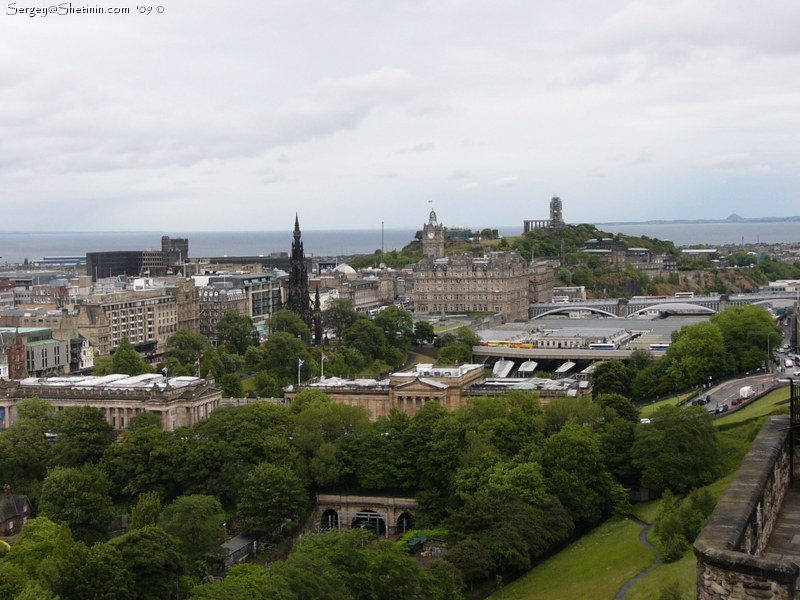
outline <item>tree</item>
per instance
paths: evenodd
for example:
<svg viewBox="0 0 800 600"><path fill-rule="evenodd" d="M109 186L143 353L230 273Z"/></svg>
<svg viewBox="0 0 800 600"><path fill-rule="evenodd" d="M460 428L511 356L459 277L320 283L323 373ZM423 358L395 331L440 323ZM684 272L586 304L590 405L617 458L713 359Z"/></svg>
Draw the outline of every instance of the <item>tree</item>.
<svg viewBox="0 0 800 600"><path fill-rule="evenodd" d="M385 338L388 343L402 351L406 352L410 349L413 336L413 324L411 316L408 312L397 306L389 306L382 310L375 316L374 323L382 329Z"/></svg>
<svg viewBox="0 0 800 600"><path fill-rule="evenodd" d="M343 464L342 447L346 444L353 444L370 430L371 426L367 412L364 408L317 400L313 400L302 405L294 420L293 438L292 443L299 451L306 461L306 476L318 485L329 485L339 480Z"/></svg>
<svg viewBox="0 0 800 600"><path fill-rule="evenodd" d="M43 483L40 505L40 514L57 523L68 524L76 540L91 544L107 539L106 530L112 516L112 504L109 492L109 483L103 472L91 464L78 468L57 467L47 475Z"/></svg>
<svg viewBox="0 0 800 600"><path fill-rule="evenodd" d="M272 334L269 338L260 348L262 355L262 359L257 368L271 373L279 383L284 384L297 381L299 361L303 362L300 371L300 379L308 379L312 373L311 357L304 342L286 331Z"/></svg>
<svg viewBox="0 0 800 600"><path fill-rule="evenodd" d="M180 364L194 366L195 362L199 360L205 352L212 348L210 342L200 333L187 329L180 329L170 336L167 340L165 345L166 349L165 356L177 359Z"/></svg>
<svg viewBox="0 0 800 600"><path fill-rule="evenodd" d="M328 302L327 307L322 313L323 322L326 328L334 330L337 337L341 338L343 331L353 324L360 317L353 309L353 304L349 299L341 298L336 298Z"/></svg>
<svg viewBox="0 0 800 600"><path fill-rule="evenodd" d="M159 527L146 526L142 528L131 531L108 542L110 546L120 552L124 567L132 574L134 597L138 600L169 600L174 596L176 579L184 570L179 541Z"/></svg>
<svg viewBox="0 0 800 600"><path fill-rule="evenodd" d="M639 411L627 397L617 394L600 394L595 401L604 409L609 418L620 418L628 421L632 423L638 422L639 418Z"/></svg>
<svg viewBox="0 0 800 600"><path fill-rule="evenodd" d="M493 558L483 545L473 539L466 539L459 542L446 552L443 558L455 566L459 571L464 581L471 584L475 582L489 578L495 571L496 566Z"/></svg>
<svg viewBox="0 0 800 600"><path fill-rule="evenodd" d="M629 396L630 390L630 373L622 362L618 360L606 360L597 364L591 373L590 378L592 386L592 397L595 398L599 395L604 394L619 394L623 396Z"/></svg>
<svg viewBox="0 0 800 600"><path fill-rule="evenodd" d="M33 419L22 419L0 434L0 472L3 476L4 484L10 484L14 490L30 492L37 488L37 483L45 477L50 449L45 438L45 427L40 421Z"/></svg>
<svg viewBox="0 0 800 600"><path fill-rule="evenodd" d="M154 426L159 429L163 429L163 422L160 416L155 413L147 411L144 411L130 418L127 430L132 431L146 427Z"/></svg>
<svg viewBox="0 0 800 600"><path fill-rule="evenodd" d="M230 310L219 321L216 326L216 330L218 335L218 345L226 347L230 352L241 355L244 355L248 347L256 343L255 330L251 318L245 315L241 315L234 310Z"/></svg>
<svg viewBox="0 0 800 600"><path fill-rule="evenodd" d="M288 584L289 590L296 600L353 600L353 596L347 588L340 572L326 558L310 553L292 553L287 561L278 561L271 567L271 573L279 577Z"/></svg>
<svg viewBox="0 0 800 600"><path fill-rule="evenodd" d="M338 376L344 377L356 375L363 370L367 362L364 356L357 350L353 348L345 346L341 346L334 352L328 354L328 364L326 367L326 373Z"/></svg>
<svg viewBox="0 0 800 600"><path fill-rule="evenodd" d="M286 521L298 518L308 508L308 499L306 491L301 481L290 468L265 462L257 466L245 480L240 491L241 498L238 507L238 512L244 530L270 533Z"/></svg>
<svg viewBox="0 0 800 600"><path fill-rule="evenodd" d="M17 414L19 420L35 421L40 423L45 426L49 426L54 412L53 406L45 400L39 397L31 397L20 400L17 404Z"/></svg>
<svg viewBox="0 0 800 600"><path fill-rule="evenodd" d="M732 359L734 368L738 373L757 368L763 365L765 360L771 359L767 352L778 346L783 338L783 332L780 326L775 323L774 319L765 308L753 304L745 306L733 306L711 317L711 322L717 325L721 330L726 350Z"/></svg>
<svg viewBox="0 0 800 600"><path fill-rule="evenodd" d="M148 525L158 525L161 516L162 506L160 497L157 492L146 492L139 495L136 503L129 513L130 530L139 529Z"/></svg>
<svg viewBox="0 0 800 600"><path fill-rule="evenodd" d="M95 463L100 460L105 450L114 440L113 428L107 421L102 411L94 407L82 406L66 407L53 417L53 430L58 434L52 447L52 456L51 463L58 466L73 467L78 467L86 463Z"/></svg>
<svg viewBox="0 0 800 600"><path fill-rule="evenodd" d="M153 368L149 364L130 343L127 337L123 337L112 356L112 367L114 373L131 375L132 376L153 372Z"/></svg>
<svg viewBox="0 0 800 600"><path fill-rule="evenodd" d="M456 331L456 340L461 343L463 343L471 347L479 344L481 340L480 336L473 331L469 327L465 326L460 326Z"/></svg>
<svg viewBox="0 0 800 600"><path fill-rule="evenodd" d="M163 510L161 517L161 524L165 531L177 539L180 543L182 553L188 559L190 565L196 561L222 558L222 552L221 545L225 538L225 531L223 525L225 518L225 514L219 501L211 495L189 495L179 497Z"/></svg>
<svg viewBox="0 0 800 600"><path fill-rule="evenodd" d="M26 522L19 536L4 560L2 571L4 575L8 566L18 567L26 574L28 579L36 579L40 573L48 571L53 567L53 563L71 554L77 543L73 540L68 524L58 524L43 516L39 516Z"/></svg>
<svg viewBox="0 0 800 600"><path fill-rule="evenodd" d="M198 586L192 590L192 597L204 600L297 600L296 596L291 590L288 582L282 577L253 563L243 563L230 567L224 579L211 583Z"/></svg>
<svg viewBox="0 0 800 600"><path fill-rule="evenodd" d="M174 498L180 491L175 478L176 466L180 460L180 449L172 435L154 427L146 427L138 429L125 431L119 442L108 446L100 464L111 482L112 495L123 498L130 498L144 492L158 491L162 498Z"/></svg>
<svg viewBox="0 0 800 600"><path fill-rule="evenodd" d="M432 343L436 336L434 328L432 324L426 321L417 321L414 325L414 339L417 344Z"/></svg>
<svg viewBox="0 0 800 600"><path fill-rule="evenodd" d="M679 408L674 406L665 406L658 409L650 419L651 423L637 425L635 433L635 441L631 450L634 464L642 471L642 484L658 492L668 489L680 495L715 481L720 469L720 444L710 416L702 407Z"/></svg>
<svg viewBox="0 0 800 600"><path fill-rule="evenodd" d="M19 594L15 596L14 600L61 600L58 596L54 595L51 591L45 589L36 582L28 582L23 590Z"/></svg>
<svg viewBox="0 0 800 600"><path fill-rule="evenodd" d="M693 325L684 326L678 331L672 333L672 342L664 357L668 365L667 372L672 380L683 386L696 385L707 381L711 378L719 378L731 372L732 368L732 358L726 351L723 335L719 326L711 322L701 322Z"/></svg>
<svg viewBox="0 0 800 600"><path fill-rule="evenodd" d="M276 377L267 371L259 371L253 377L254 383L260 397L267 398L280 398L283 394L283 390Z"/></svg>
<svg viewBox="0 0 800 600"><path fill-rule="evenodd" d="M244 395L244 388L241 377L235 373L227 373L219 379L219 383L222 387L222 396L226 398L242 398Z"/></svg>
<svg viewBox="0 0 800 600"><path fill-rule="evenodd" d="M472 351L471 347L463 343L453 343L455 344L450 344L440 349L438 355L438 363L443 365L464 364L470 363L472 359Z"/></svg>
<svg viewBox="0 0 800 600"><path fill-rule="evenodd" d="M590 523L598 521L604 513L610 510L612 494L615 484L604 463L599 437L587 428L579 425L566 425L557 433L546 440L543 445L541 457L542 469L551 492L556 495L575 520L582 520Z"/></svg>
<svg viewBox="0 0 800 600"><path fill-rule="evenodd" d="M133 578L125 566L120 552L108 544L102 543L88 548L83 544L78 544L71 553L58 563L52 587L62 600L134 600L133 589Z"/></svg>
<svg viewBox="0 0 800 600"><path fill-rule="evenodd" d="M308 326L299 315L290 310L283 309L278 311L269 319L268 323L270 334L281 332L286 332L300 339L308 346L311 342L311 332Z"/></svg>
<svg viewBox="0 0 800 600"><path fill-rule="evenodd" d="M380 358L383 354L383 349L386 343L385 336L382 329L373 322L365 319L359 319L349 327L342 332L342 340L344 345L358 350L362 355L370 360Z"/></svg>

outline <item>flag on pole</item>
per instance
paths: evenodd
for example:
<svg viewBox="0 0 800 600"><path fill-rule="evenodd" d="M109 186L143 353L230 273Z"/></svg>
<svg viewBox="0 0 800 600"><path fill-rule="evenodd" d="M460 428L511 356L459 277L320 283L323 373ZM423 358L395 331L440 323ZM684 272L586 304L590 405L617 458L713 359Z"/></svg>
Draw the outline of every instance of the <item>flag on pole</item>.
<svg viewBox="0 0 800 600"><path fill-rule="evenodd" d="M168 371L168 369L166 366L162 368L162 372L166 375Z"/></svg>
<svg viewBox="0 0 800 600"><path fill-rule="evenodd" d="M299 366L302 366L303 365L305 361L301 359L298 359Z"/></svg>
<svg viewBox="0 0 800 600"><path fill-rule="evenodd" d="M321 360L324 361L328 360L328 357L323 353L321 353Z"/></svg>

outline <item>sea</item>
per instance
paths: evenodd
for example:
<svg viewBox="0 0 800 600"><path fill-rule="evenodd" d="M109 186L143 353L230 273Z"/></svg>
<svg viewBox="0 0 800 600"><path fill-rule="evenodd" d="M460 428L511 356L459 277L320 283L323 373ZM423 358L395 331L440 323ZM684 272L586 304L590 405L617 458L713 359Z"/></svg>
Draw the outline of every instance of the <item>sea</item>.
<svg viewBox="0 0 800 600"><path fill-rule="evenodd" d="M291 251L292 230L281 231L208 232L165 231L155 232L0 232L0 263L20 263L55 256L80 256L95 251L160 249L161 235L188 238L190 257L225 256L254 256ZM800 221L747 223L644 223L596 224L599 229L613 234L621 233L673 241L678 246L700 244L710 245L800 242ZM324 230L303 230L302 235L306 256L344 256L356 254L370 254L383 247L386 251L399 250L412 240L417 229L384 229ZM521 225L496 227L502 236L521 235Z"/></svg>

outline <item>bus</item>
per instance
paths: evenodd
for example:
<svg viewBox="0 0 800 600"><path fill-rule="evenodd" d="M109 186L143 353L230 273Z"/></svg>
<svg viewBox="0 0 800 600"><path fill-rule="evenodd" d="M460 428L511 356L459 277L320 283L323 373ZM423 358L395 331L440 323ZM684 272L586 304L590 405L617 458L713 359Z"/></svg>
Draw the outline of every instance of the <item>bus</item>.
<svg viewBox="0 0 800 600"><path fill-rule="evenodd" d="M675 298L694 298L694 292L689 291L685 291L683 292L676 292L674 295Z"/></svg>
<svg viewBox="0 0 800 600"><path fill-rule="evenodd" d="M650 351L665 351L669 348L670 344L671 343L654 343L649 346Z"/></svg>
<svg viewBox="0 0 800 600"><path fill-rule="evenodd" d="M616 344L612 343L592 343L588 345L590 350L617 350Z"/></svg>

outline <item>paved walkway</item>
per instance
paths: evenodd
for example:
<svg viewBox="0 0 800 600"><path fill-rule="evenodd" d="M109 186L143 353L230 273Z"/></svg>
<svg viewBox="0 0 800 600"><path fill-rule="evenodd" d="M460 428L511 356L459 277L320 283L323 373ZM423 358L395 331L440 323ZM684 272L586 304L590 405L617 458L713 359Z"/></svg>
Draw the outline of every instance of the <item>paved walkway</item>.
<svg viewBox="0 0 800 600"><path fill-rule="evenodd" d="M800 488L789 488L784 498L775 527L771 535L764 554L764 558L779 559L785 559L794 563L800 565Z"/></svg>
<svg viewBox="0 0 800 600"><path fill-rule="evenodd" d="M614 598L614 600L622 600L632 586L635 582L649 573L649 571L660 564L662 560L656 549L656 555L653 563L643 571L633 577L624 584ZM652 528L653 524L644 521L633 515L629 515L630 520L640 524L643 528L638 537L639 541L646 547L655 550L654 546L650 543L647 537Z"/></svg>

